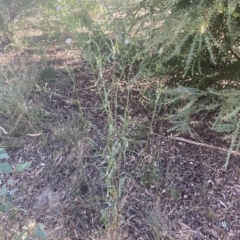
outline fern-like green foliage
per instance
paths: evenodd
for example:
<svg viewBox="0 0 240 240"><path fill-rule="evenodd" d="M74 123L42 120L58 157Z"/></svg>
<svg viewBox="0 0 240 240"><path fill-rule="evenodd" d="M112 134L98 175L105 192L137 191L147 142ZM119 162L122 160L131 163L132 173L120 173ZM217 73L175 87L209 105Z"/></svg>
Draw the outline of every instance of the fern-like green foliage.
<svg viewBox="0 0 240 240"><path fill-rule="evenodd" d="M165 70L159 73L165 74L168 73L169 79L168 84L189 86L204 90L209 87L222 88L222 83L230 85L234 82L238 82L240 75L240 51L239 47L240 33L240 4L238 0L144 0L140 1L134 1L126 8L122 7L123 20L124 24L118 25L117 32L123 33L130 38L135 39L136 44L142 46L142 53L141 57L143 61L148 61L147 59L153 55L160 55L155 59L162 62ZM153 75L160 74L153 70Z"/></svg>
<svg viewBox="0 0 240 240"><path fill-rule="evenodd" d="M194 139L194 135L192 128L197 124L202 123L205 118L211 114L215 115L214 121L208 122L209 126L205 126L219 133L224 133L230 136L231 142L227 157L226 165L227 167L232 150L238 151L240 144L239 131L240 133L240 119L239 121L240 107L239 103L240 95L240 90L232 89L226 89L215 91L211 90L205 91L194 88L184 87L176 87L178 88L159 89L157 99L159 99L157 105L160 107L166 105L170 106L171 111L169 115L169 120L174 126L168 130L170 132L175 130L189 133ZM197 115L198 120L193 122L192 118Z"/></svg>
<svg viewBox="0 0 240 240"><path fill-rule="evenodd" d="M170 106L171 112L169 119L173 124L173 128L168 131L177 130L187 132L194 137L192 128L197 122L192 118L198 116L198 122L202 121L210 112L215 118L214 122L210 123L210 128L214 131L230 135L231 139L226 166L233 148L238 149L240 144L239 134L240 130L239 114L240 110L239 102L240 96L239 87L240 79L240 0L144 0L138 1L134 0L118 6L119 16L114 18L113 14L111 23L118 40L130 39L131 47L137 49L136 53L130 60L133 67L138 59L139 71L155 77L160 75L159 79L163 79L161 86L165 85L167 88L158 89L155 93L154 105L157 101L158 106L166 105Z"/></svg>

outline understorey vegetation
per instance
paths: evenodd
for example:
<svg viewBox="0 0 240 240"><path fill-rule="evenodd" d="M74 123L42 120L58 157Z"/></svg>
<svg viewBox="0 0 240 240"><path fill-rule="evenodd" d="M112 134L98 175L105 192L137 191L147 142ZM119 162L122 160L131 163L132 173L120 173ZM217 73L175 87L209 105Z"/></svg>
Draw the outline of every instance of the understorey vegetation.
<svg viewBox="0 0 240 240"><path fill-rule="evenodd" d="M0 239L155 239L238 239L238 209L235 203L237 184L240 138L239 105L240 93L240 4L238 0L45 0L38 1L20 0L0 0L0 200L1 213ZM230 207L226 195L232 198ZM224 188L224 181L228 182L229 188ZM220 191L224 199L219 200Z"/></svg>

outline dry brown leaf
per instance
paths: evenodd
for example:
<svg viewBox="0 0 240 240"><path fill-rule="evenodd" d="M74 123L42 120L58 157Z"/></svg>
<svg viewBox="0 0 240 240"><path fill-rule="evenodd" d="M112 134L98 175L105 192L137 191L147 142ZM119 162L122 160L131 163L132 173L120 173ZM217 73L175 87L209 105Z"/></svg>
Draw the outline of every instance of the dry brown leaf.
<svg viewBox="0 0 240 240"><path fill-rule="evenodd" d="M219 240L220 237L218 233L215 229L210 229L211 234L216 238L218 238Z"/></svg>
<svg viewBox="0 0 240 240"><path fill-rule="evenodd" d="M221 205L226 208L228 208L228 207L223 201L219 200L220 205Z"/></svg>
<svg viewBox="0 0 240 240"><path fill-rule="evenodd" d="M214 237L218 239L220 238L219 234L218 233L215 229L211 228L205 228L204 230L210 234Z"/></svg>
<svg viewBox="0 0 240 240"><path fill-rule="evenodd" d="M76 239L80 238L78 237L78 233L77 233L76 229L73 229Z"/></svg>
<svg viewBox="0 0 240 240"><path fill-rule="evenodd" d="M182 226L184 230L192 230L192 228L186 224L180 221L177 222L181 225L181 228Z"/></svg>

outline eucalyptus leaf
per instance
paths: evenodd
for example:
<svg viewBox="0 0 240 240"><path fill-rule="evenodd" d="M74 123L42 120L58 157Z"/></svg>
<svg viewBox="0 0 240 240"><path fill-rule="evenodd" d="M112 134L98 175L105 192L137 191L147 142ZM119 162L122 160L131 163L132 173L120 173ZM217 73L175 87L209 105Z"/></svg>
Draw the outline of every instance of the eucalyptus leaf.
<svg viewBox="0 0 240 240"><path fill-rule="evenodd" d="M22 164L17 165L16 170L18 172L22 172L27 169L31 166L31 162L27 162Z"/></svg>
<svg viewBox="0 0 240 240"><path fill-rule="evenodd" d="M29 236L27 231L25 230L24 230L17 236L16 240L29 240Z"/></svg>

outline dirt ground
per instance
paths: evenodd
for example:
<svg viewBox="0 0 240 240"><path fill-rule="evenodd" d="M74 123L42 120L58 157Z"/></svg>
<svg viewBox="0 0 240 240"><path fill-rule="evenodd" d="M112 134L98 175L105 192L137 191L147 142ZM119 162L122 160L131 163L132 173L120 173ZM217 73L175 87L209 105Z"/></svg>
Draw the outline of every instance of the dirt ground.
<svg viewBox="0 0 240 240"><path fill-rule="evenodd" d="M31 49L11 50L1 53L0 60L2 66L17 68L26 65L34 64L39 67L39 86L43 86L48 83L46 91L40 91L36 86L27 100L33 107L41 104L45 113L42 120L42 124L37 128L37 132L28 132L18 136L8 136L15 144L13 148L8 150L12 166L23 161L32 161L31 169L21 174L14 175L15 203L18 207L17 222L14 229L21 229L22 225L33 220L45 224L49 239L81 240L90 239L107 239L104 234L106 229L101 218L101 213L109 207L105 201L106 191L106 186L103 175L108 165L101 155L106 143L102 136L106 133L106 116L100 107L101 99L98 93L96 83L87 68L80 67L80 50L70 50L66 53L61 46L45 48L48 61L47 66L42 71L41 62L41 57ZM121 239L137 240L146 239L175 239L194 240L211 239L234 240L240 239L240 185L239 156L232 156L227 171L223 168L226 158L226 152L221 152L210 147L202 146L172 139L171 134L166 132L170 124L165 120L164 113L157 114L153 126L153 133L148 136L144 130L151 119L151 113L138 100L141 96L135 89L132 93L129 113L132 119L140 123L136 128L136 141L130 144L126 159L122 162L121 171L124 176L125 182L120 202L121 208L120 233ZM195 129L197 139L192 139L186 134L179 134L178 137L227 149L230 143L221 135L210 131L205 127L206 121ZM6 234L8 229L13 229L9 225L9 219L5 218L4 222ZM74 76L74 82L69 78L68 67ZM106 76L111 77L110 71L106 71ZM63 130L61 126L69 126ZM2 142L8 141L2 137ZM12 239L7 237L3 239Z"/></svg>

